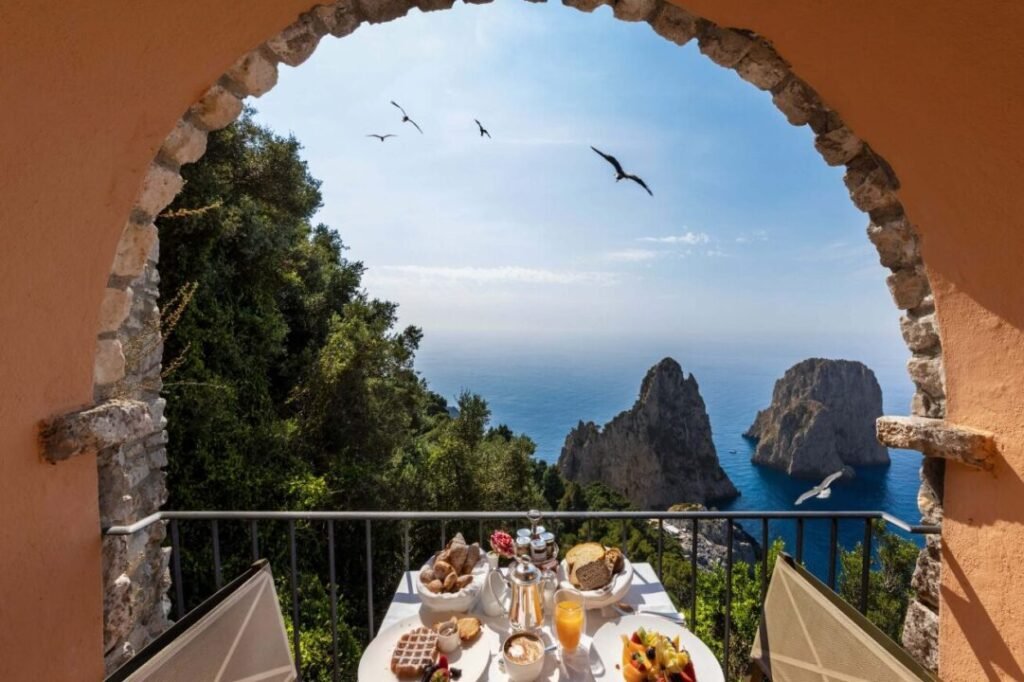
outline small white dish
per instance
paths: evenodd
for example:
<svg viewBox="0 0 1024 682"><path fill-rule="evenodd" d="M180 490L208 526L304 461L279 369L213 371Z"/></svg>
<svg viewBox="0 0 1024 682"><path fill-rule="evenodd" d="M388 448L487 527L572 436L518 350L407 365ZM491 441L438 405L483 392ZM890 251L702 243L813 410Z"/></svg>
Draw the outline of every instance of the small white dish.
<svg viewBox="0 0 1024 682"><path fill-rule="evenodd" d="M451 622L447 622L438 626L438 649L445 654L450 654L462 646L457 624Z"/></svg>

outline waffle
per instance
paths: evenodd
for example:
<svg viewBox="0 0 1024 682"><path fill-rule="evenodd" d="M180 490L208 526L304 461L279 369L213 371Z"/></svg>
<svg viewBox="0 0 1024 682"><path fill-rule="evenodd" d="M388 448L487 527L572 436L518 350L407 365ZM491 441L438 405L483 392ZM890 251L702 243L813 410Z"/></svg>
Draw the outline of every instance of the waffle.
<svg viewBox="0 0 1024 682"><path fill-rule="evenodd" d="M437 633L425 627L420 627L402 635L395 647L391 661L391 671L399 677L410 677L422 674L426 667L432 664L436 658L438 637Z"/></svg>

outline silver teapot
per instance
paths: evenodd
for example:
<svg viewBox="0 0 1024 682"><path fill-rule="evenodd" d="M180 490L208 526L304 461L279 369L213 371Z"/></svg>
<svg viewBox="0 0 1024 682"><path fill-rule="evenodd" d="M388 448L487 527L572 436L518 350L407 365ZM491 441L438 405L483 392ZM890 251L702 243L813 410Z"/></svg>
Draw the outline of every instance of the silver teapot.
<svg viewBox="0 0 1024 682"><path fill-rule="evenodd" d="M527 631L539 629L545 623L545 606L548 601L546 592L549 588L552 593L557 587L557 577L552 571L542 571L529 561L520 558L509 567L509 577L504 579L510 596L507 612L511 629L515 631Z"/></svg>

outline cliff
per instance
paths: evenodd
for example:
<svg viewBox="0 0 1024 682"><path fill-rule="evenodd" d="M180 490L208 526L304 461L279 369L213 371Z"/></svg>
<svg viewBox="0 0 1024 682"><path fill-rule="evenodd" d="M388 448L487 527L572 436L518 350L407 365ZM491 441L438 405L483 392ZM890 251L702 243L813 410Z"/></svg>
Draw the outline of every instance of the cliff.
<svg viewBox="0 0 1024 682"><path fill-rule="evenodd" d="M821 478L844 467L888 464L890 460L887 449L878 442L875 435L875 420L882 415L882 392L873 372L861 362L812 358L793 365L775 385L771 405L758 413L752 425L744 435L759 441L752 462L783 470L791 476L806 478Z"/></svg>
<svg viewBox="0 0 1024 682"><path fill-rule="evenodd" d="M568 434L559 459L558 468L567 478L585 484L599 481L626 497L635 506L641 508L665 508L679 502L703 503L737 497L739 493L721 467L711 437L710 422L695 377L686 377L678 362L666 357L649 370L642 382L639 397L632 408L619 414L601 429L592 422L582 422Z"/></svg>

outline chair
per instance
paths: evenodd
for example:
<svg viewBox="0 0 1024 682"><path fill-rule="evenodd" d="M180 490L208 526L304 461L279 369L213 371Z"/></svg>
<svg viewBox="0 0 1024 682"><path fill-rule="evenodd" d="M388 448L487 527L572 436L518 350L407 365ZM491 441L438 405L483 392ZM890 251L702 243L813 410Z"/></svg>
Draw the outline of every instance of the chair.
<svg viewBox="0 0 1024 682"><path fill-rule="evenodd" d="M751 681L758 682L767 678L775 682L911 682L938 680L933 675L860 613L788 555L781 554L775 565L765 600L761 622L751 652Z"/></svg>
<svg viewBox="0 0 1024 682"><path fill-rule="evenodd" d="M261 560L190 612L107 678L105 682L179 682L183 681L238 682L257 680L264 682L289 682L296 679L296 670L289 651L287 635L269 565L266 560Z"/></svg>

